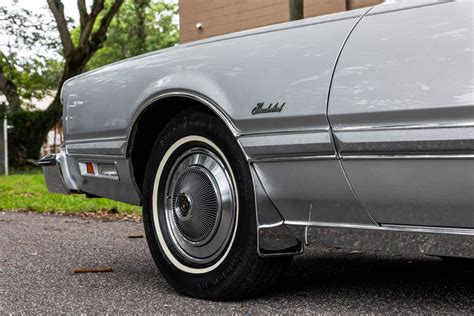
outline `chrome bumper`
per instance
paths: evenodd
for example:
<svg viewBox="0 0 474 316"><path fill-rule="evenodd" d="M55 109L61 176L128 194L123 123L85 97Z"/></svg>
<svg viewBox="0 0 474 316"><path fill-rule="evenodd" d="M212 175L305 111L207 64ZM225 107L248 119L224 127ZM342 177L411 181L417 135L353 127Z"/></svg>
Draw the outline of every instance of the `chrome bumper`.
<svg viewBox="0 0 474 316"><path fill-rule="evenodd" d="M67 167L62 165L66 164L66 158L64 152L57 154L51 154L44 157L39 160L38 163L42 168L45 179L46 184L49 192L55 193L66 194L70 194L78 191L75 186L70 179L65 178L63 174L63 167Z"/></svg>

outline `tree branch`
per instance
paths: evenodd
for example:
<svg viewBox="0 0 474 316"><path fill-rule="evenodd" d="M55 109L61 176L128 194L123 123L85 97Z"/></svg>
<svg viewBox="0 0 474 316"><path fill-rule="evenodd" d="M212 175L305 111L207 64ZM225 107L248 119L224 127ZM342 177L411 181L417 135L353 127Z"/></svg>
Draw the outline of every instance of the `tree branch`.
<svg viewBox="0 0 474 316"><path fill-rule="evenodd" d="M98 30L92 34L91 39L91 51L95 51L101 48L106 38L106 34L111 22L113 18L120 8L124 0L115 0L112 6L106 14L101 18L100 25Z"/></svg>
<svg viewBox="0 0 474 316"><path fill-rule="evenodd" d="M64 56L67 58L72 52L74 50L74 46L71 38L66 19L64 13L64 7L61 0L47 0L48 5L55 19L60 36L61 42L62 43Z"/></svg>
<svg viewBox="0 0 474 316"><path fill-rule="evenodd" d="M81 34L89 18L89 15L87 10L86 1L84 0L77 0L77 4L79 13L80 21L80 26Z"/></svg>
<svg viewBox="0 0 474 316"><path fill-rule="evenodd" d="M87 15L87 18L83 27L81 22L80 46L84 46L87 45L96 20L101 11L103 10L104 6L104 0L94 0L91 11L91 13ZM78 4L80 0L78 0Z"/></svg>

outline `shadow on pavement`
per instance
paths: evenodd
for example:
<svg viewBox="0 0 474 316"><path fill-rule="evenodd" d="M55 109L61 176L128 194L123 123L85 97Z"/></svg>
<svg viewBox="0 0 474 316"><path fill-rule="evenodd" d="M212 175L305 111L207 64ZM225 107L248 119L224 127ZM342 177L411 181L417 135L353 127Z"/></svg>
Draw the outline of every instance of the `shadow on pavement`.
<svg viewBox="0 0 474 316"><path fill-rule="evenodd" d="M276 296L280 297L288 295L305 296L318 296L324 299L330 297L339 299L344 302L371 303L381 303L390 301L390 304L401 304L400 307L422 300L446 307L450 304L465 304L474 311L474 259L462 259L444 260L440 258L427 256L409 257L368 253L333 251L312 249L302 256L296 257L285 275L280 281L278 287L265 298Z"/></svg>

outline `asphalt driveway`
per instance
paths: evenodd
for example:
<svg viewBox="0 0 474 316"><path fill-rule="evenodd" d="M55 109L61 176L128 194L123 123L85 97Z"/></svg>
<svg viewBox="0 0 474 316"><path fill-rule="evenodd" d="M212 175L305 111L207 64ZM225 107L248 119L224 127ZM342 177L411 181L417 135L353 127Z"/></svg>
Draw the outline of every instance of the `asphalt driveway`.
<svg viewBox="0 0 474 316"><path fill-rule="evenodd" d="M356 253L334 249L308 248L305 254L296 258L287 273L281 276L280 283L265 296L257 299L227 303L198 300L176 294L166 283L157 270L148 251L145 239L128 237L143 234L142 224L137 222L111 221L62 216L16 213L0 213L0 313L108 313L141 312L176 313L341 313L465 313L474 313L474 264L446 262L437 258L425 257L406 257L386 254ZM72 271L79 267L112 267L113 273L77 274Z"/></svg>

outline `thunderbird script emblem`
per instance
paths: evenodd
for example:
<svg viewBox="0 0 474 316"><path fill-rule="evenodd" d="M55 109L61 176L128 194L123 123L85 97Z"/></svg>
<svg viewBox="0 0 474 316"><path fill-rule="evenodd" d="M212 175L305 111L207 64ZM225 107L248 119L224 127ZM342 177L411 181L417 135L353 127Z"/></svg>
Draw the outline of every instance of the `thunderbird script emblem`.
<svg viewBox="0 0 474 316"><path fill-rule="evenodd" d="M270 103L266 108L264 102L260 102L254 107L252 111L252 115L268 113L277 113L281 112L283 108L286 103L284 101L280 106L279 102L275 103L276 104Z"/></svg>

